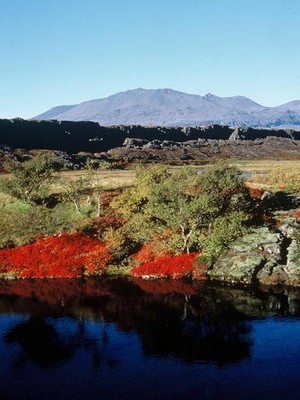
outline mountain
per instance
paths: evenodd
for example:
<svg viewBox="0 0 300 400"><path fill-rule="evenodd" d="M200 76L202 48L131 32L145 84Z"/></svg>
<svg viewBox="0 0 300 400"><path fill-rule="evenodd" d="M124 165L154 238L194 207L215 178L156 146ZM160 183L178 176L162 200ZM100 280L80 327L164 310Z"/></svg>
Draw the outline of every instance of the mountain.
<svg viewBox="0 0 300 400"><path fill-rule="evenodd" d="M120 125L165 126L191 126L215 124L227 125L235 127L240 126L263 127L287 127L300 129L300 101L296 100L276 107L266 107L255 102L248 98L242 96L224 97L219 97L209 93L203 96L184 93L170 89L143 89L139 88L118 93L102 99L91 100L75 105L65 105L55 107L35 117L36 120L44 120L55 119L59 121L93 121L105 126Z"/></svg>

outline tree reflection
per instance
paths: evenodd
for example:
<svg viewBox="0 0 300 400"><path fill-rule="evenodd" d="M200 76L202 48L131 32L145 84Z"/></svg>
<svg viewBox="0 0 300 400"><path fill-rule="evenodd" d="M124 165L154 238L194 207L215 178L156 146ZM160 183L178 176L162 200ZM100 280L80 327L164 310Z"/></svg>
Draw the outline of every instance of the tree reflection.
<svg viewBox="0 0 300 400"><path fill-rule="evenodd" d="M91 281L66 281L65 289L62 279L56 291L56 302L50 294L54 289L51 282L25 282L22 290L23 281L7 285L8 290L4 293L5 285L1 286L0 307L1 312L14 311L18 312L20 307L30 315L29 319L12 328L5 337L7 343L18 343L22 349L17 361L30 359L43 368L72 359L79 348L90 352L91 360L94 369L100 368L103 363L115 369L121 362L116 351L112 346L113 341L111 330L105 330L106 323L111 323L123 332L138 334L144 355L164 358L169 357L176 358L186 363L203 362L211 362L221 365L242 360L251 357L251 321L253 317L264 317L276 313L280 315L299 312L300 297L295 294L260 292L233 288L215 287L194 283L160 281L147 283L127 280L107 280ZM71 317L75 328L67 333L58 328L66 316ZM90 320L97 324L99 335L87 331ZM49 293L50 302L46 301L45 293ZM30 291L35 296L29 297ZM61 298L65 303L61 306ZM18 292L13 291L14 286ZM27 296L22 296L23 291Z"/></svg>
<svg viewBox="0 0 300 400"><path fill-rule="evenodd" d="M251 341L250 337L251 327L245 317L239 313L233 308L227 308L225 313L221 304L217 313L207 307L203 308L203 305L200 299L196 297L189 300L187 305L184 299L178 300L178 307L170 307L162 302L153 301L148 305L135 328L138 332L142 340L143 350L146 355L155 355L161 357L171 356L182 360L189 363L200 361L205 362L214 362L220 365L250 357ZM188 305L188 310L183 309Z"/></svg>
<svg viewBox="0 0 300 400"><path fill-rule="evenodd" d="M26 321L19 324L12 328L5 336L5 340L7 344L18 344L21 350L13 361L13 366L18 368L24 366L29 360L44 368L53 367L54 365L61 364L77 356L76 353L81 349L85 353L89 355L91 367L95 370L99 369L104 362L108 368L116 368L119 364L118 357L107 354L107 349L110 345L110 339L109 334L106 330L104 325L98 334L91 335L86 328L87 323L82 317L72 318L73 319L50 316L40 314L31 317ZM68 320L67 325L71 326L71 330L64 326Z"/></svg>
<svg viewBox="0 0 300 400"><path fill-rule="evenodd" d="M28 358L34 361L40 366L47 367L73 356L76 347L75 343L63 343L59 335L52 324L50 324L44 316L40 315L28 319L29 320L18 325L6 334L6 343L18 343L22 349L22 353L20 359L26 359Z"/></svg>

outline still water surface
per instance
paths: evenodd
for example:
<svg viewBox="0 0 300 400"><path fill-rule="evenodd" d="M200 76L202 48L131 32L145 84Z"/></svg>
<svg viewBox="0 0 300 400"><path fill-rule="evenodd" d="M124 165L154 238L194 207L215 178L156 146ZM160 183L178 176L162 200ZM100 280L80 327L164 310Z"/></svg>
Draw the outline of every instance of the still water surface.
<svg viewBox="0 0 300 400"><path fill-rule="evenodd" d="M47 280L0 283L0 399L124 399L155 400L198 399L300 399L300 292L274 292L210 286L198 283L129 280L125 279L103 279L99 280Z"/></svg>

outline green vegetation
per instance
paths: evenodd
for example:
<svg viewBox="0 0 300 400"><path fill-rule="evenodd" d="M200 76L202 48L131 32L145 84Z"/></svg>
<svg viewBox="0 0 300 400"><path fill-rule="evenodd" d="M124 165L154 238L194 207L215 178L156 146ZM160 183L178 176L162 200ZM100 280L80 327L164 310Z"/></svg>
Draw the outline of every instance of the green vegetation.
<svg viewBox="0 0 300 400"><path fill-rule="evenodd" d="M0 229L0 247L4 247L25 244L35 240L38 235L44 236L57 233L64 231L84 230L88 223L88 219L87 215L75 213L71 204L57 204L54 208L49 208L41 206L33 206L17 200L10 203L5 206L0 207L0 218L1 222Z"/></svg>
<svg viewBox="0 0 300 400"><path fill-rule="evenodd" d="M52 186L57 178L56 172L62 167L53 158L46 155L41 155L23 163L9 162L4 166L11 174L10 178L5 177L0 180L0 191L6 195L0 205L0 247L4 247L18 245L22 245L31 242L39 235L44 236L64 231L74 231L79 229L83 229L88 225L91 212L90 206L83 204L81 213L74 212L71 202L60 201L63 197L62 193L58 194L52 192ZM77 192L72 193L69 191L70 198L76 195L80 196L80 190L84 190L84 185L80 184L75 185Z"/></svg>
<svg viewBox="0 0 300 400"><path fill-rule="evenodd" d="M122 194L115 199L112 205L126 222L121 228L130 239L141 244L149 242L155 237L160 247L165 247L175 254L193 251L203 251L213 258L217 257L234 239L245 231L245 223L248 219L247 213L251 211L251 200L244 180L238 177L238 169L222 164L218 164L199 174L195 169L183 168L172 173L168 171L166 167L156 165L150 168L140 167L137 172L137 178L135 187L124 190Z"/></svg>
<svg viewBox="0 0 300 400"><path fill-rule="evenodd" d="M174 271L170 276L192 276L175 269L185 262L195 276L204 276L203 268L214 263L237 238L247 233L256 218L261 224L264 216L264 205L270 210L271 205L260 200L263 191L255 189L250 190L236 167L221 163L211 166L200 172L194 167L170 168L162 165L138 166L135 172L126 173L126 185L131 181L131 186L116 190L107 190L107 183L115 171L110 171L111 164L103 163L96 167L88 163L84 171L57 173L62 166L46 154L22 163L10 162L5 166L10 172L10 176L3 176L0 181L0 248L20 246L36 241L38 236L44 237L71 233L79 231L104 243L110 255L107 273L113 275L128 274L132 264L151 263L149 271L166 262L173 263ZM293 186L293 192L298 190L298 177L295 173L294 179L281 173L280 177ZM198 268L194 268L194 257L198 257ZM119 187L121 180L117 173Z"/></svg>
<svg viewBox="0 0 300 400"><path fill-rule="evenodd" d="M133 252L135 248L153 240L155 235L159 247L164 247L177 254L193 251L202 251L215 258L239 235L244 233L250 207L248 191L244 180L239 177L237 168L221 164L208 168L203 174L192 168L183 168L170 171L164 166L138 167L136 173L136 185L124 190L111 204L121 222L118 227L99 223L99 218L106 216L107 210L102 201L104 190L102 182L110 165L101 165L95 169L89 164L84 175L76 176L60 184L56 172L61 167L46 154L23 163L11 163L7 165L12 177L1 179L1 191L10 196L0 209L0 216L2 223L0 229L0 247L20 245L33 241L38 235L50 235L58 232L79 230L94 231L108 242L117 259L121 260ZM58 194L52 191L61 185Z"/></svg>
<svg viewBox="0 0 300 400"><path fill-rule="evenodd" d="M23 163L19 163L14 161L7 161L4 168L14 176L10 179L2 179L0 183L0 190L5 193L28 204L35 205L46 205L50 201L49 197L50 193L50 184L53 178L53 173L61 168L61 165L55 161L53 157L44 154L40 156L33 158Z"/></svg>

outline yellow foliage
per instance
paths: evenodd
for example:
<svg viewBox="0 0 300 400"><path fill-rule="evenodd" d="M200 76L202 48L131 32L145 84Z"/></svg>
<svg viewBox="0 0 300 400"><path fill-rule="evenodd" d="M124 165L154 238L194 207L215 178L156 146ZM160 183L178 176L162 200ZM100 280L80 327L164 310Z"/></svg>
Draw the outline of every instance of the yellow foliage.
<svg viewBox="0 0 300 400"><path fill-rule="evenodd" d="M125 238L123 234L118 230L112 229L114 228L109 228L104 234L104 240L107 244L109 249L111 252L115 252L121 248L125 241Z"/></svg>
<svg viewBox="0 0 300 400"><path fill-rule="evenodd" d="M300 175L299 171L290 171L280 168L275 168L264 175L256 175L253 180L257 183L267 184L275 187L282 190L287 190L287 191L296 193L300 192Z"/></svg>

